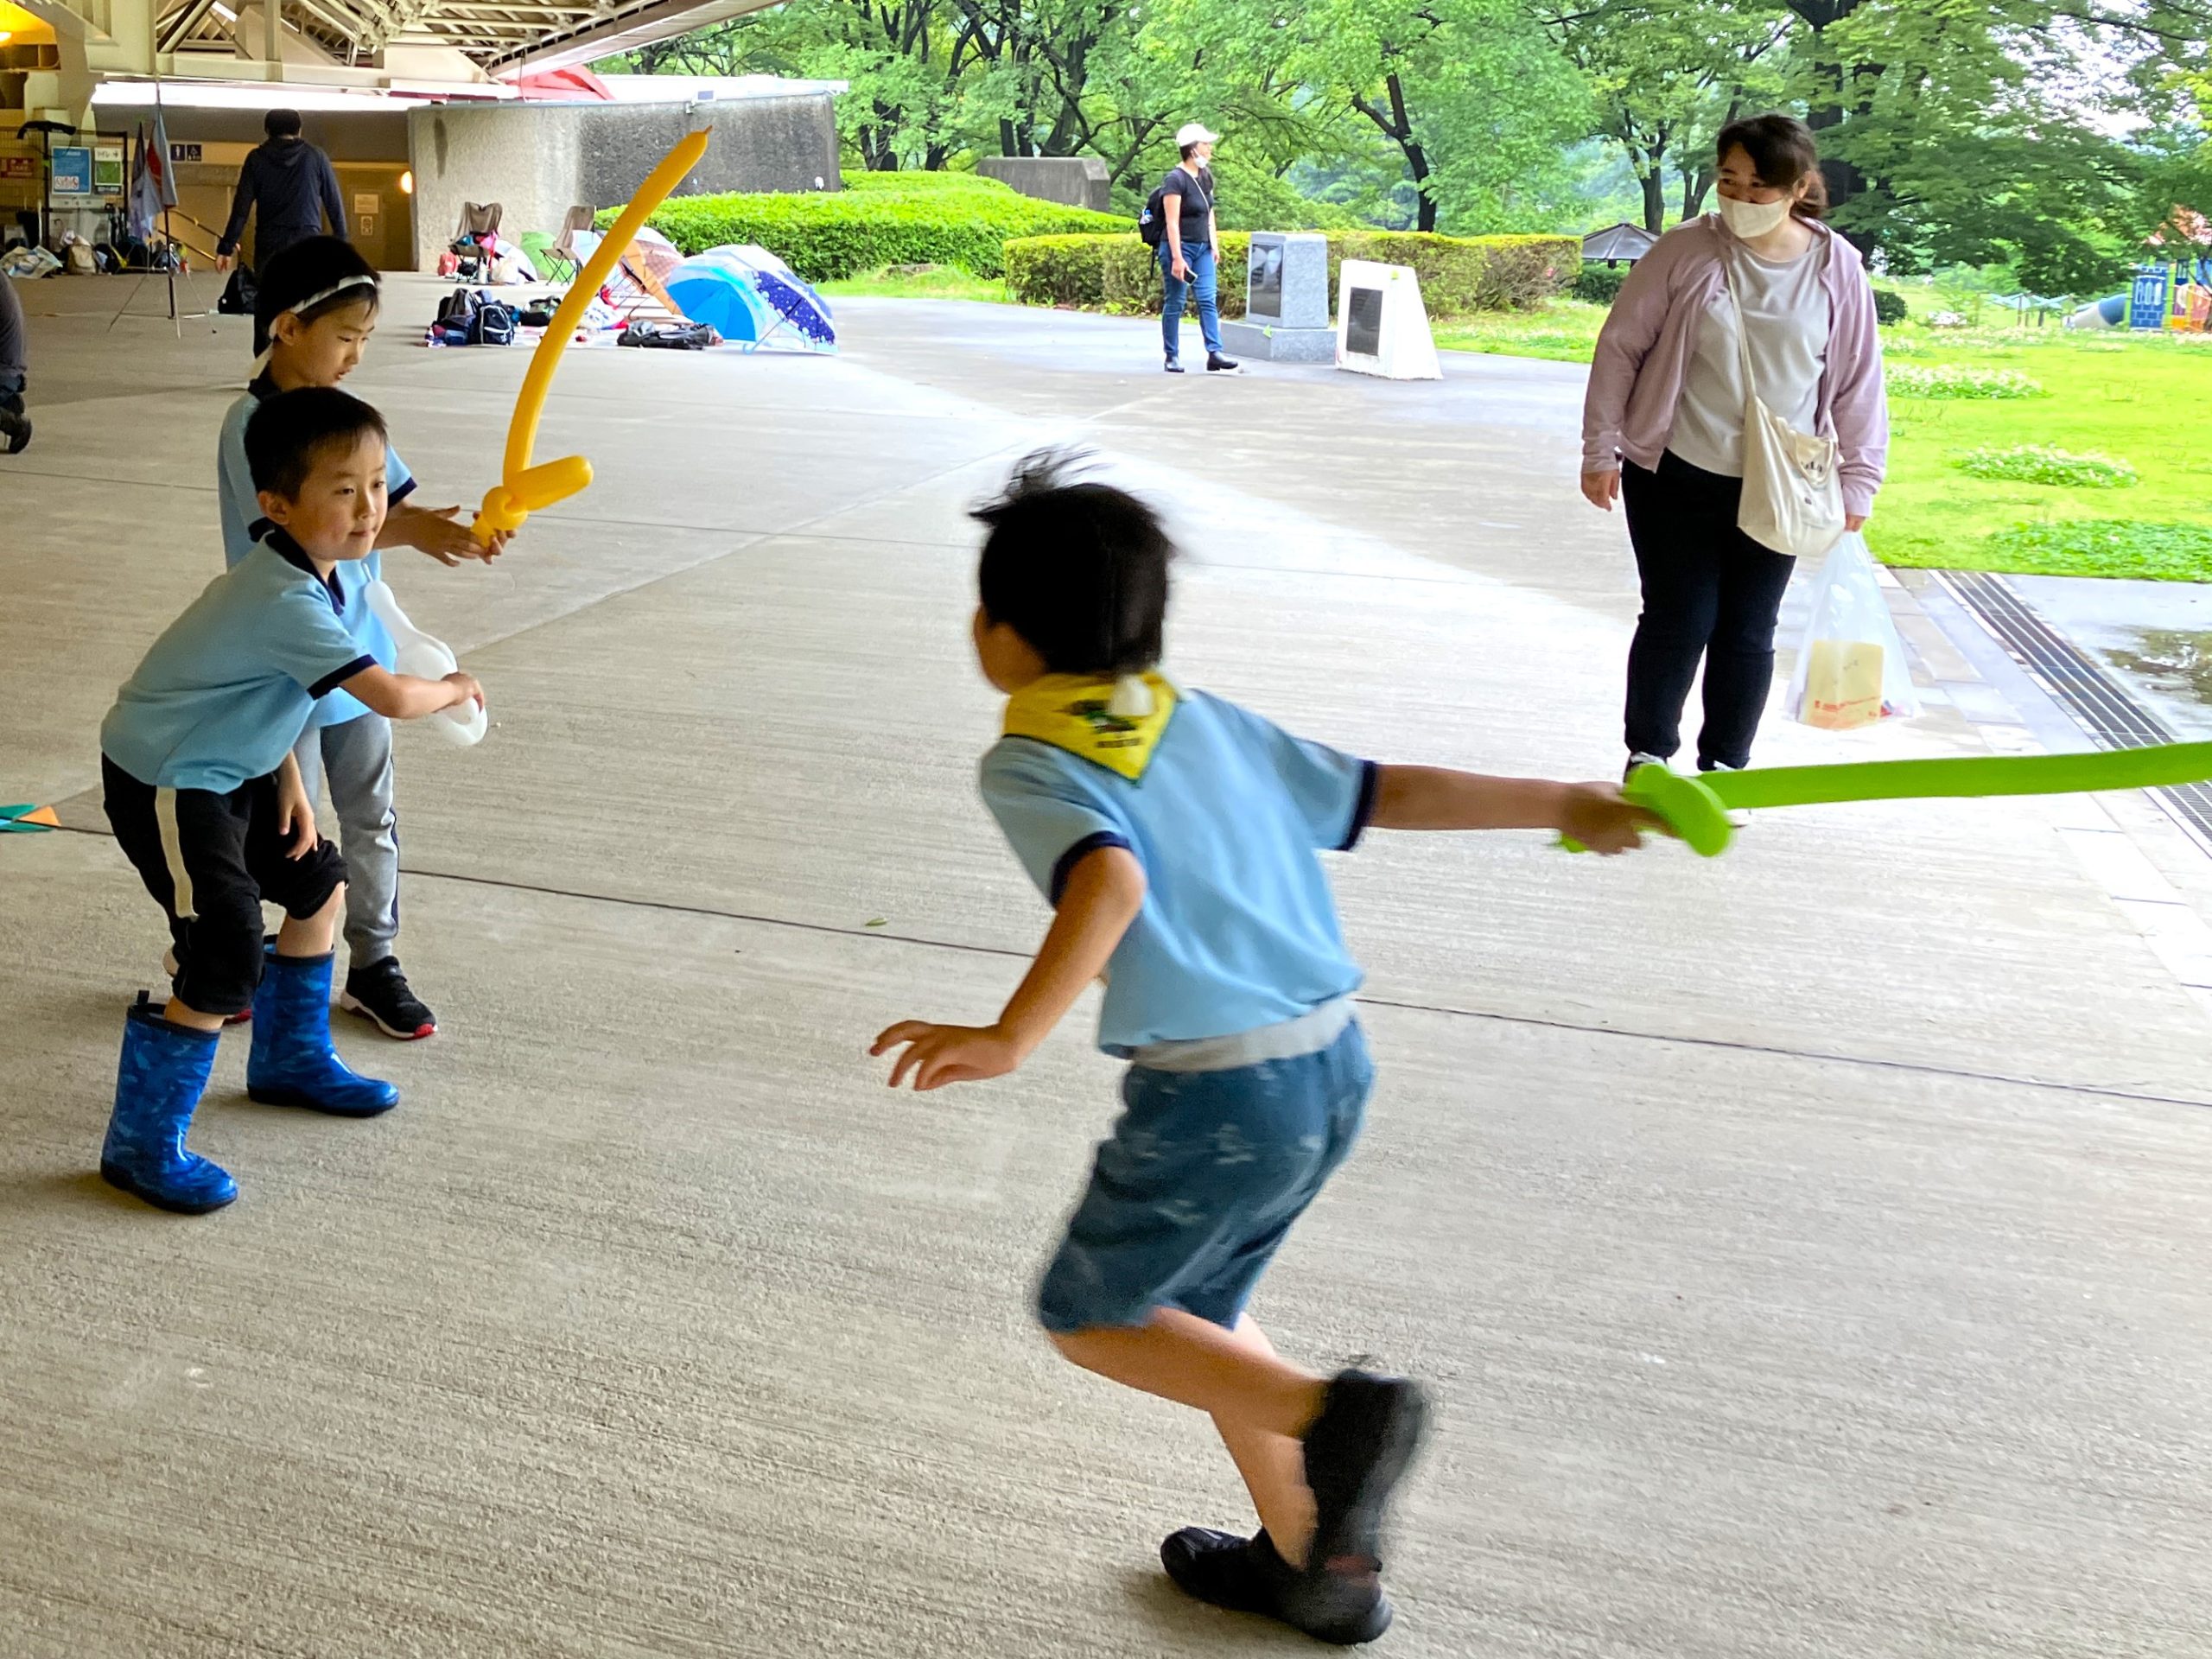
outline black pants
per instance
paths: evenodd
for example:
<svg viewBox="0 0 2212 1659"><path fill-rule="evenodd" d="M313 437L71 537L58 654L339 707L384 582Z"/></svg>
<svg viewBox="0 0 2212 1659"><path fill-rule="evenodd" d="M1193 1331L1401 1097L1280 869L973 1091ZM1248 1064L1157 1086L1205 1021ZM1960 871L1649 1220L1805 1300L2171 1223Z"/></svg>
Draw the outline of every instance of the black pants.
<svg viewBox="0 0 2212 1659"><path fill-rule="evenodd" d="M1641 582L1643 608L1628 660L1624 736L1629 752L1670 759L1680 747L1681 712L1700 659L1704 658L1704 721L1696 748L1700 768L1746 766L1771 681L1777 616L1796 561L1754 542L1737 527L1742 480L1704 471L1667 452L1656 473L1624 461L1621 493Z"/></svg>
<svg viewBox="0 0 2212 1659"><path fill-rule="evenodd" d="M257 778L226 794L194 789L168 790L144 784L103 755L104 805L118 843L168 918L179 968L173 993L188 1007L203 1014L232 1015L251 1006L261 974L264 933L261 905L276 902L297 920L319 912L344 882L345 867L337 846L325 839L301 858L292 858L277 830L278 801L274 777Z"/></svg>

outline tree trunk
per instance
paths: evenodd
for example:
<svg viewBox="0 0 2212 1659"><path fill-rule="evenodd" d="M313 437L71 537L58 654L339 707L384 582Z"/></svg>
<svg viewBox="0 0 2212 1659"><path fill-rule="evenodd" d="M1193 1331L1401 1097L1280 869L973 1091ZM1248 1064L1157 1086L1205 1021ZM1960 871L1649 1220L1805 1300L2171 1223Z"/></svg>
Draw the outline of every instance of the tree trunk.
<svg viewBox="0 0 2212 1659"><path fill-rule="evenodd" d="M1817 136L1841 126L1845 120L1851 82L1868 72L1878 76L1879 69L1868 65L1847 68L1827 45L1824 34L1826 27L1853 14L1862 0L1787 0L1791 9L1808 27L1814 35L1810 56L1817 85L1833 101L1815 101L1808 110L1807 124ZM1867 188L1867 180L1857 167L1840 158L1824 157L1820 167L1831 209L1840 207ZM1846 238L1865 256L1872 256L1875 239L1866 233L1845 232Z"/></svg>
<svg viewBox="0 0 2212 1659"><path fill-rule="evenodd" d="M1434 232L1438 224L1438 207L1427 184L1431 172L1422 143L1414 136L1400 76L1393 71L1386 79L1393 125L1392 134L1405 156L1413 183L1417 190L1417 229L1423 232Z"/></svg>
<svg viewBox="0 0 2212 1659"><path fill-rule="evenodd" d="M1649 170L1643 174L1640 180L1643 201L1644 228L1655 235L1663 232L1665 218L1665 195L1663 173L1656 161L1649 162Z"/></svg>
<svg viewBox="0 0 2212 1659"><path fill-rule="evenodd" d="M1683 191L1682 219L1685 222L1700 215L1703 211L1706 200L1714 182L1714 170L1710 165L1701 165L1693 169L1686 169L1682 175Z"/></svg>
<svg viewBox="0 0 2212 1659"><path fill-rule="evenodd" d="M1024 153L1019 147L1014 122L1009 118L1001 117L999 122L1001 155L1009 157L1020 156Z"/></svg>

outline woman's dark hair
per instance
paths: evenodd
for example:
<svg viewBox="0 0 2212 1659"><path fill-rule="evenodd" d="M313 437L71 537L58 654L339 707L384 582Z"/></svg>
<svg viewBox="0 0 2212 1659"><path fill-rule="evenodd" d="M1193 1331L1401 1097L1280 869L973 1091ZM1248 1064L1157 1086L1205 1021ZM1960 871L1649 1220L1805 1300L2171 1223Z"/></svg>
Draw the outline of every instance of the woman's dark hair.
<svg viewBox="0 0 2212 1659"><path fill-rule="evenodd" d="M302 120L297 111L283 108L270 109L264 116L264 133L270 138L299 136L302 130Z"/></svg>
<svg viewBox="0 0 2212 1659"><path fill-rule="evenodd" d="M1725 162L1731 149L1741 146L1749 157L1763 186L1783 190L1793 189L1802 177L1811 176L1806 193L1793 205L1793 212L1803 219L1821 219L1829 206L1815 138L1810 129L1794 118L1777 112L1746 118L1726 125L1716 137L1715 161Z"/></svg>
<svg viewBox="0 0 2212 1659"><path fill-rule="evenodd" d="M292 244L269 259L258 274L255 305L255 354L267 349L274 320L288 312L298 315L303 323L311 323L331 311L365 302L373 314L380 306L380 281L372 265L350 243L340 238L321 234Z"/></svg>
<svg viewBox="0 0 2212 1659"><path fill-rule="evenodd" d="M1004 493L971 515L989 528L979 565L981 607L988 621L1009 626L1038 653L1052 672L1103 676L1140 672L1156 665L1161 656L1173 544L1154 509L1121 489L1094 481L1071 481L1068 475L1082 457L1058 451L1039 451L1020 462Z"/></svg>
<svg viewBox="0 0 2212 1659"><path fill-rule="evenodd" d="M368 404L334 387L315 387L276 393L260 402L247 423L244 441L254 488L292 499L296 499L320 455L342 446L348 449L372 433L382 442L387 432L380 414Z"/></svg>
<svg viewBox="0 0 2212 1659"><path fill-rule="evenodd" d="M1179 146L1179 155L1181 159L1185 161L1190 160L1194 151L1198 148L1198 143Z"/></svg>

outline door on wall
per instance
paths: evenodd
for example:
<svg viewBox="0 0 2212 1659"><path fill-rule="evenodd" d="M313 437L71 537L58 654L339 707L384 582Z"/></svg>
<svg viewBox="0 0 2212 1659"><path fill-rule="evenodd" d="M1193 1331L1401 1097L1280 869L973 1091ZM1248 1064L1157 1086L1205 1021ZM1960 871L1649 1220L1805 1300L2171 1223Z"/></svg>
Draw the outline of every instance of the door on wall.
<svg viewBox="0 0 2212 1659"><path fill-rule="evenodd" d="M350 239L369 261L379 270L406 270L415 266L413 197L401 187L407 170L404 163L339 162L334 164L341 196L347 212Z"/></svg>

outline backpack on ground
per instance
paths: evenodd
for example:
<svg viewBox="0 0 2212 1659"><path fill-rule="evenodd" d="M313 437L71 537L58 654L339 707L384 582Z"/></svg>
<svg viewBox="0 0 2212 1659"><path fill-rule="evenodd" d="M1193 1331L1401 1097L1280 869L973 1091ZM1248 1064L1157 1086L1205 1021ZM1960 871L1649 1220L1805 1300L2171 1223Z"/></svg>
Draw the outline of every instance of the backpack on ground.
<svg viewBox="0 0 2212 1659"><path fill-rule="evenodd" d="M478 304L470 322L467 342L471 345L505 346L513 344L517 330L517 314L514 308L499 302L486 300Z"/></svg>
<svg viewBox="0 0 2212 1659"><path fill-rule="evenodd" d="M685 350L699 350L721 343L721 335L709 325L692 321L669 325L641 321L630 323L616 340L619 346Z"/></svg>

